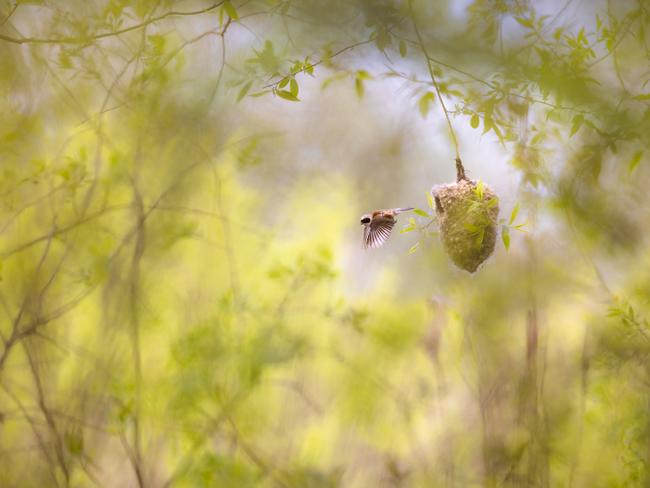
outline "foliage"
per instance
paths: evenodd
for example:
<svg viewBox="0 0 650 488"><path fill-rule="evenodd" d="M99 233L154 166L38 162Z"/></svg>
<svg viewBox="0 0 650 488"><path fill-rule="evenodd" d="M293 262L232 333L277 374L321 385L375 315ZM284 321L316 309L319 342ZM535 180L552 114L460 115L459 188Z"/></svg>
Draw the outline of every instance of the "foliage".
<svg viewBox="0 0 650 488"><path fill-rule="evenodd" d="M169 0L39 0L2 3L0 12L0 252L0 474L0 486L646 486L650 481L650 333L648 148L650 144L650 4L644 0L605 3L495 0L425 2L421 0L240 0L180 2ZM461 232L470 236L470 252L493 246L499 231L504 245L472 276L452 268L444 251L445 229L428 188L451 179L454 150L472 172ZM403 216L385 247L364 253L359 247L358 216L372 208L418 207Z"/></svg>

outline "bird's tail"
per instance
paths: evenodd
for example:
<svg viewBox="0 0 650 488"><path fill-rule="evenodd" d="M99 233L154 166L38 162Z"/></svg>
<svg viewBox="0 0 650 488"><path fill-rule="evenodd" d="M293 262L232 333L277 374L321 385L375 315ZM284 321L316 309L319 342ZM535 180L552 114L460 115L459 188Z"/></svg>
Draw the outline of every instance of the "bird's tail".
<svg viewBox="0 0 650 488"><path fill-rule="evenodd" d="M415 209L412 207L407 207L403 208L398 208L394 209L395 213L398 214L410 211Z"/></svg>

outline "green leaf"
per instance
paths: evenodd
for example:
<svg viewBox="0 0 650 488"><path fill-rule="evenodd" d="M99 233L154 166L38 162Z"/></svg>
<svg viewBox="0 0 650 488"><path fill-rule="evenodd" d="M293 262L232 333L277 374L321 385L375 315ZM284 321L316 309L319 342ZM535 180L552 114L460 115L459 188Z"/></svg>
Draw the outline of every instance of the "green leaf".
<svg viewBox="0 0 650 488"><path fill-rule="evenodd" d="M266 95L266 94L271 92L273 90L268 89L267 90L263 90L258 92L253 93L249 96L254 97L260 97Z"/></svg>
<svg viewBox="0 0 650 488"><path fill-rule="evenodd" d="M491 116L487 114L485 114L483 121L484 125L483 134L485 134L491 130L494 126L493 121Z"/></svg>
<svg viewBox="0 0 650 488"><path fill-rule="evenodd" d="M296 60L290 70L292 74L295 74L301 72L303 69L303 65L301 61L297 60Z"/></svg>
<svg viewBox="0 0 650 488"><path fill-rule="evenodd" d="M284 88L289 82L291 78L289 76L285 76L278 84L278 88Z"/></svg>
<svg viewBox="0 0 650 488"><path fill-rule="evenodd" d="M515 17L515 19L519 24L523 26L531 29L534 27L533 23L531 19L527 19L523 17Z"/></svg>
<svg viewBox="0 0 650 488"><path fill-rule="evenodd" d="M503 135L501 131L498 126L499 125L494 125L492 128L492 129L495 133L501 144L501 145L505 147L505 140Z"/></svg>
<svg viewBox="0 0 650 488"><path fill-rule="evenodd" d="M629 163L628 164L628 168L629 172L633 172L638 165L641 160L643 153L643 151L638 151L633 157Z"/></svg>
<svg viewBox="0 0 650 488"><path fill-rule="evenodd" d="M370 80L374 78L367 72L368 71L363 70L359 70L356 74L356 77L363 80Z"/></svg>
<svg viewBox="0 0 650 488"><path fill-rule="evenodd" d="M650 93L644 93L646 94L642 94L632 97L632 98L636 100L650 100Z"/></svg>
<svg viewBox="0 0 650 488"><path fill-rule="evenodd" d="M223 5L224 10L232 20L238 20L239 18L238 14L235 8L232 4L230 0L226 0Z"/></svg>
<svg viewBox="0 0 650 488"><path fill-rule="evenodd" d="M419 106L419 110L423 118L426 118L429 108L429 100L427 96L426 95L420 98L418 105Z"/></svg>
<svg viewBox="0 0 650 488"><path fill-rule="evenodd" d="M480 180L478 180L475 190L474 190L476 195L478 196L479 200L483 201L484 191L484 186L482 181Z"/></svg>
<svg viewBox="0 0 650 488"><path fill-rule="evenodd" d="M510 240L509 227L504 225L502 229L501 235L504 246L507 252L509 250L510 242Z"/></svg>
<svg viewBox="0 0 650 488"><path fill-rule="evenodd" d="M413 210L414 213L420 216L425 217L429 217L429 214L426 212L420 209L417 209L417 208Z"/></svg>
<svg viewBox="0 0 650 488"><path fill-rule="evenodd" d="M291 78L290 83L290 90L289 88L290 93L294 95L296 97L298 96L299 90L298 84L295 78Z"/></svg>
<svg viewBox="0 0 650 488"><path fill-rule="evenodd" d="M305 72L312 76L313 76L314 71L314 67L313 66L309 61L309 57L305 57L305 59L303 63L304 71Z"/></svg>
<svg viewBox="0 0 650 488"><path fill-rule="evenodd" d="M423 118L426 118L428 112L430 107L430 102L434 100L434 96L432 92L428 92L421 97L418 103L419 110Z"/></svg>
<svg viewBox="0 0 650 488"><path fill-rule="evenodd" d="M409 224L414 227L418 226L417 225L417 224L414 218L412 217L410 217L409 220Z"/></svg>
<svg viewBox="0 0 650 488"><path fill-rule="evenodd" d="M541 142L543 141L546 136L546 135L543 131L539 131L534 135L530 141L531 146L532 145L536 145Z"/></svg>
<svg viewBox="0 0 650 488"><path fill-rule="evenodd" d="M380 51L384 51L391 43L391 37L386 27L381 26L375 31L376 35L375 39L375 43L377 47Z"/></svg>
<svg viewBox="0 0 650 488"><path fill-rule="evenodd" d="M435 208L435 202L432 194L430 193L432 192L427 191L426 193L428 205L433 211Z"/></svg>
<svg viewBox="0 0 650 488"><path fill-rule="evenodd" d="M363 82L361 78L357 77L356 79L355 77L355 90L357 95L359 99L362 99L364 94L364 86Z"/></svg>
<svg viewBox="0 0 650 488"><path fill-rule="evenodd" d="M414 230L416 229L414 228L416 227L408 225L410 226L403 228L400 232L401 234L413 231Z"/></svg>
<svg viewBox="0 0 650 488"><path fill-rule="evenodd" d="M514 207L511 213L509 221L509 225L512 225L517 217L519 210L519 203L517 203Z"/></svg>
<svg viewBox="0 0 650 488"><path fill-rule="evenodd" d="M164 35L153 34L147 36L147 41L151 44L153 52L157 54L163 54L166 42L166 39Z"/></svg>
<svg viewBox="0 0 650 488"><path fill-rule="evenodd" d="M473 114L471 118L470 123L471 127L475 129L478 128L478 127L480 123L480 119L478 115L479 114Z"/></svg>
<svg viewBox="0 0 650 488"><path fill-rule="evenodd" d="M407 53L407 48L406 44L404 40L400 40L399 43L399 52L401 56L402 57L406 57Z"/></svg>
<svg viewBox="0 0 650 488"><path fill-rule="evenodd" d="M82 454L84 449L84 441L83 437L79 432L75 432L69 431L64 434L65 445L70 453L75 456L78 456Z"/></svg>
<svg viewBox="0 0 650 488"><path fill-rule="evenodd" d="M476 233L480 231L481 229L480 227L470 223L464 223L464 225L465 229L473 233Z"/></svg>
<svg viewBox="0 0 650 488"><path fill-rule="evenodd" d="M277 90L276 93L277 95L286 100L297 102L300 101L296 96L289 91L283 90Z"/></svg>
<svg viewBox="0 0 650 488"><path fill-rule="evenodd" d="M410 249L409 247L408 254L412 254L417 251L417 250L419 247L419 241L414 244Z"/></svg>
<svg viewBox="0 0 650 488"><path fill-rule="evenodd" d="M571 129L570 136L571 137L578 131L584 122L584 118L582 114L577 114L579 115L574 116L572 120L572 125Z"/></svg>
<svg viewBox="0 0 650 488"><path fill-rule="evenodd" d="M240 90L237 96L236 101L237 102L241 101L246 95L250 89L252 85L253 81L248 81Z"/></svg>

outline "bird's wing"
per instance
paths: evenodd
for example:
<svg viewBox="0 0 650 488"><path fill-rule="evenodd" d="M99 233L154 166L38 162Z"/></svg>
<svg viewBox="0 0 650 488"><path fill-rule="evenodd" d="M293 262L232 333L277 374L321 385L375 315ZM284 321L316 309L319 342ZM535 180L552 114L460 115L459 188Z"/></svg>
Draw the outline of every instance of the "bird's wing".
<svg viewBox="0 0 650 488"><path fill-rule="evenodd" d="M373 218L369 225L364 228L364 248L377 248L384 244L389 237L393 227L394 227L396 221L392 215L383 215Z"/></svg>

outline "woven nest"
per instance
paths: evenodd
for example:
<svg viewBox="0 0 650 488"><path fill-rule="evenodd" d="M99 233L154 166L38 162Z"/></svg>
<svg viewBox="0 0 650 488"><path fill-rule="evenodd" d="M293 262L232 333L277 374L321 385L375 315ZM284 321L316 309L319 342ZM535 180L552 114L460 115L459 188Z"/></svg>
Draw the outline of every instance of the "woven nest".
<svg viewBox="0 0 650 488"><path fill-rule="evenodd" d="M435 201L441 239L444 247L451 259L458 267L471 273L475 272L478 268L494 251L497 234L497 222L499 210L497 195L486 185L465 179L460 179L457 183L435 186L431 191Z"/></svg>

